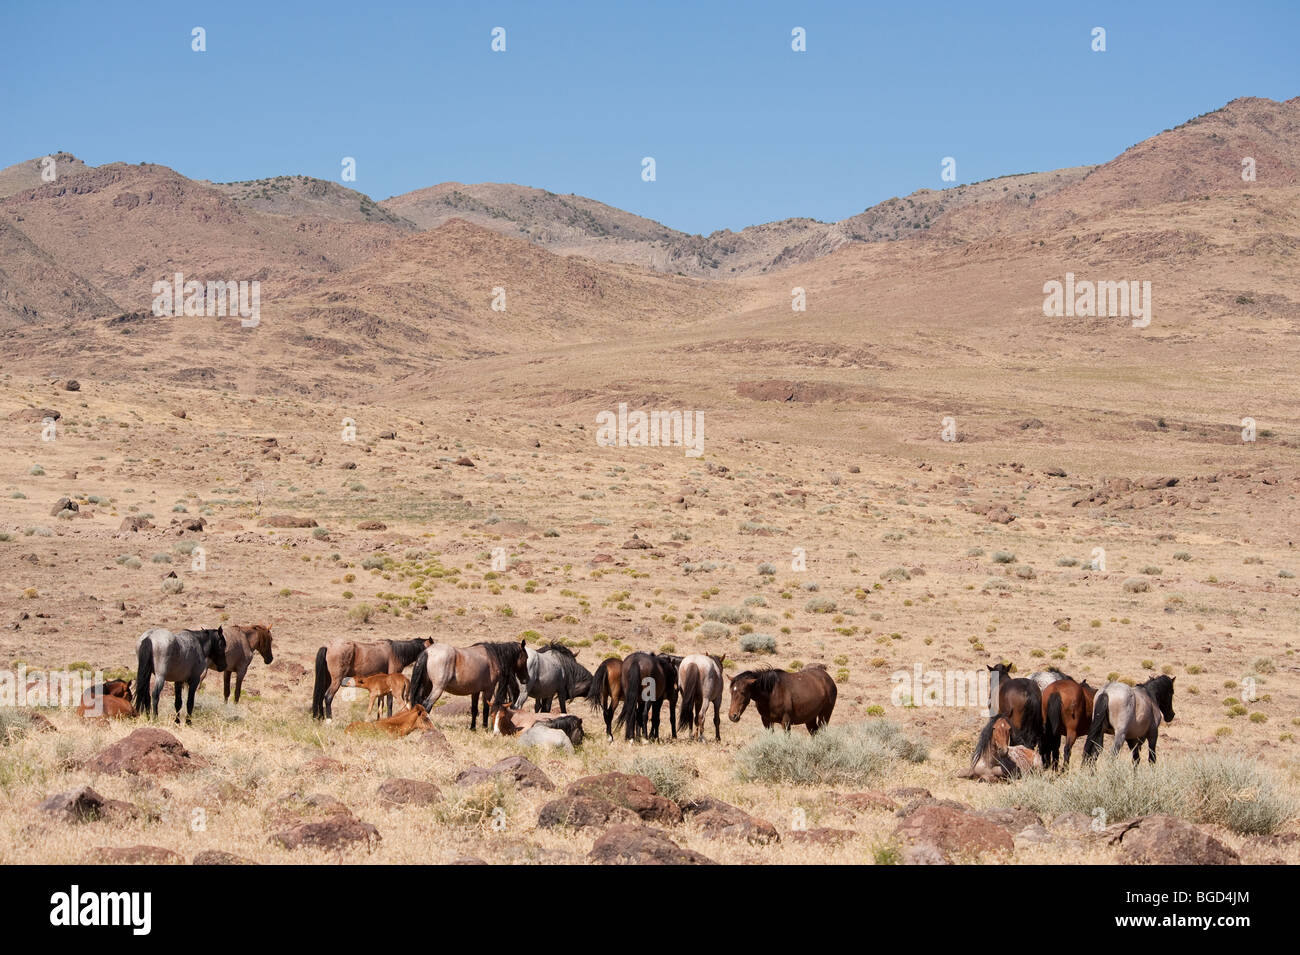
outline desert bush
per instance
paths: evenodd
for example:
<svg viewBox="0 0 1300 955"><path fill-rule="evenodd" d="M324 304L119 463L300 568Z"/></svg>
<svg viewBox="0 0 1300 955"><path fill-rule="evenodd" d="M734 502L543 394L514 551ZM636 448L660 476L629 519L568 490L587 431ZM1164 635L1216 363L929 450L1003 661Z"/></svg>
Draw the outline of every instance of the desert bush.
<svg viewBox="0 0 1300 955"><path fill-rule="evenodd" d="M1008 564L1016 562L1016 556L1010 552L1004 551L996 551L992 556L993 563Z"/></svg>
<svg viewBox="0 0 1300 955"><path fill-rule="evenodd" d="M731 632L729 628L717 622L706 622L701 625L699 629L700 635L706 638L724 638L730 636Z"/></svg>
<svg viewBox="0 0 1300 955"><path fill-rule="evenodd" d="M705 620L734 625L754 621L754 614L747 609L728 606L721 606L704 611L702 615Z"/></svg>
<svg viewBox="0 0 1300 955"><path fill-rule="evenodd" d="M1132 593L1148 592L1150 588L1149 582L1142 578L1138 577L1129 577L1123 583L1123 588L1125 592Z"/></svg>
<svg viewBox="0 0 1300 955"><path fill-rule="evenodd" d="M659 794L679 803L690 800L693 796L693 784L700 774L691 761L680 757L660 757L638 756L632 763L628 772L645 776L650 779Z"/></svg>
<svg viewBox="0 0 1300 955"><path fill-rule="evenodd" d="M805 605L804 610L811 613L831 613L835 611L837 605L833 599L818 596L810 599Z"/></svg>
<svg viewBox="0 0 1300 955"><path fill-rule="evenodd" d="M361 623L367 623L370 619L373 613L373 608L367 603L362 603L351 608L348 612L348 618L354 622Z"/></svg>
<svg viewBox="0 0 1300 955"><path fill-rule="evenodd" d="M782 782L811 784L861 783L877 778L899 762L920 763L928 756L924 744L905 736L901 728L889 721L873 720L844 726L827 726L812 737L802 732L788 734L778 731L765 731L758 734L736 754L738 776L745 781Z"/></svg>
<svg viewBox="0 0 1300 955"><path fill-rule="evenodd" d="M995 803L1005 806L1023 806L1050 816L1073 812L1090 815L1100 807L1112 821L1156 813L1172 814L1196 823L1223 825L1242 834L1265 834L1279 831L1299 808L1276 779L1254 761L1241 756L1206 753L1162 758L1156 765L1142 764L1135 770L1126 753L1119 758L1102 757L1096 764L1057 777L1038 775L1027 777L993 794Z"/></svg>
<svg viewBox="0 0 1300 955"><path fill-rule="evenodd" d="M753 633L745 635L740 639L740 647L742 651L756 653L775 653L777 648L775 638L769 635Z"/></svg>

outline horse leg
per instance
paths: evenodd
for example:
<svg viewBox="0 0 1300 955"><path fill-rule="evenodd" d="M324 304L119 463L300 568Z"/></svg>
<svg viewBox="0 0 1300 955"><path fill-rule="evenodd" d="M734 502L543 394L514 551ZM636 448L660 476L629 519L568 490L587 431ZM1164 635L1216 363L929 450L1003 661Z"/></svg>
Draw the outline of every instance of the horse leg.
<svg viewBox="0 0 1300 955"><path fill-rule="evenodd" d="M1147 737L1148 759L1150 764L1156 764L1156 745L1158 738L1158 725L1153 725Z"/></svg>
<svg viewBox="0 0 1300 955"><path fill-rule="evenodd" d="M715 729L715 741L720 742L720 704L716 700L713 704L713 713L714 711L713 721Z"/></svg>
<svg viewBox="0 0 1300 955"><path fill-rule="evenodd" d="M241 669L241 670L236 671L235 678L234 701L237 705L239 702L242 690L242 683L246 671Z"/></svg>
<svg viewBox="0 0 1300 955"><path fill-rule="evenodd" d="M479 701L479 692L476 691L471 694L471 731L476 730ZM487 721L485 718L485 729Z"/></svg>
<svg viewBox="0 0 1300 955"><path fill-rule="evenodd" d="M1066 732L1064 747L1064 767L1068 770L1072 748L1077 738L1076 731L1072 728Z"/></svg>
<svg viewBox="0 0 1300 955"><path fill-rule="evenodd" d="M1141 744L1141 739L1127 740L1132 756L1132 760L1135 767L1140 763L1140 755L1139 748Z"/></svg>
<svg viewBox="0 0 1300 955"><path fill-rule="evenodd" d="M557 697L560 713L567 716L567 700L564 690L560 690ZM548 697L545 712L550 712L550 701Z"/></svg>
<svg viewBox="0 0 1300 955"><path fill-rule="evenodd" d="M174 685L175 695L175 708L176 714L175 721L176 725L180 723L180 713L182 706L182 683L178 680Z"/></svg>
<svg viewBox="0 0 1300 955"><path fill-rule="evenodd" d="M159 716L159 710L160 699L164 686L164 681L160 675L156 675L154 685L152 691L152 714L155 719Z"/></svg>
<svg viewBox="0 0 1300 955"><path fill-rule="evenodd" d="M198 684L198 679L193 679L187 685L187 696L186 725L190 725L194 706L195 696Z"/></svg>
<svg viewBox="0 0 1300 955"><path fill-rule="evenodd" d="M390 719L393 714L393 694L389 691L385 696L387 703L387 714Z"/></svg>
<svg viewBox="0 0 1300 955"><path fill-rule="evenodd" d="M228 703L231 690L231 671L225 671L223 674L223 703ZM236 703L238 699L236 695Z"/></svg>
<svg viewBox="0 0 1300 955"><path fill-rule="evenodd" d="M332 700L342 686L343 675L333 676L324 698L325 715L326 721L332 721Z"/></svg>

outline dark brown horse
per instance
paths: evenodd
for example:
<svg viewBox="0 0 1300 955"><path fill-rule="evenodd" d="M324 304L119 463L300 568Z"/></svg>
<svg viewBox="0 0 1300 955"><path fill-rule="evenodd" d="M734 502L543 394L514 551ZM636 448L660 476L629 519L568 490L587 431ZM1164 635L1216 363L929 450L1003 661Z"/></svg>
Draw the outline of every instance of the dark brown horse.
<svg viewBox="0 0 1300 955"><path fill-rule="evenodd" d="M643 738L658 739L662 706L668 700L672 734L676 738L677 666L681 657L637 651L622 660L621 675L623 705L616 724L624 727L626 741L633 741Z"/></svg>
<svg viewBox="0 0 1300 955"><path fill-rule="evenodd" d="M1051 683L1042 693L1042 705L1044 728L1043 761L1053 769L1058 768L1062 736L1065 741L1064 765L1068 767L1073 745L1078 737L1086 738L1091 726L1096 690L1085 682L1080 683L1068 678L1062 678Z"/></svg>
<svg viewBox="0 0 1300 955"><path fill-rule="evenodd" d="M266 665L273 663L271 627L260 624L245 626L226 625L222 628L226 638L226 668L223 672L223 701L229 702L231 691L231 676L235 676L234 703L239 703L243 680L255 654L260 654Z"/></svg>
<svg viewBox="0 0 1300 955"><path fill-rule="evenodd" d="M997 703L998 711L988 722L980 734L972 760L972 766L976 764L987 748L998 720L1003 717L1009 722L1011 729L1010 745L1018 745L1041 750L1043 742L1043 708L1041 691L1037 683L1028 679L998 680Z"/></svg>
<svg viewBox="0 0 1300 955"><path fill-rule="evenodd" d="M471 730L476 729L480 695L482 699L482 717L485 730L489 728L489 712L492 702L503 703L512 698L520 683L526 683L528 678L528 661L526 641L480 642L464 649L436 642L421 652L415 662L410 681L410 700L412 704L419 703L431 713L434 705L444 692L471 697Z"/></svg>
<svg viewBox="0 0 1300 955"><path fill-rule="evenodd" d="M731 696L729 717L732 722L738 722L749 703L753 701L765 728L779 725L788 733L793 724L804 724L812 735L829 722L837 697L837 687L824 665L816 664L796 672L767 668L740 673L730 682Z"/></svg>
<svg viewBox="0 0 1300 955"><path fill-rule="evenodd" d="M600 709L603 714L608 738L613 741L612 728L615 711L623 698L622 683L622 658L612 657L600 662L595 671L586 698L590 705Z"/></svg>
<svg viewBox="0 0 1300 955"><path fill-rule="evenodd" d="M363 677L378 673L398 673L405 669L434 641L430 637L402 641L384 640L372 643L338 640L317 650L312 714L315 719L332 719L332 701L346 677Z"/></svg>

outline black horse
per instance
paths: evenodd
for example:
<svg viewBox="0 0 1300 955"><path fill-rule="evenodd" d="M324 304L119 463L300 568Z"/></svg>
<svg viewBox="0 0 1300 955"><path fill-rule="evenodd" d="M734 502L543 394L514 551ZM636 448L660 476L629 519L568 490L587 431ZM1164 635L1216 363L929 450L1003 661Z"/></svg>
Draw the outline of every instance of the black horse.
<svg viewBox="0 0 1300 955"><path fill-rule="evenodd" d="M676 707L677 691L676 664L670 655L636 651L622 661L621 674L623 704L616 723L624 728L626 740L630 741L642 738L658 739L662 706L666 700L670 701L669 711L673 737L676 738Z"/></svg>

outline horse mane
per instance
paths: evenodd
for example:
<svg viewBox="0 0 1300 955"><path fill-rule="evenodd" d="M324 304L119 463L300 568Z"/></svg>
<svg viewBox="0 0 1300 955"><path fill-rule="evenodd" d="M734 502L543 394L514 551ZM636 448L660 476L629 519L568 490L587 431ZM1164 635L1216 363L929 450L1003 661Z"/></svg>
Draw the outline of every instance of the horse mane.
<svg viewBox="0 0 1300 955"><path fill-rule="evenodd" d="M753 687L763 691L769 694L775 689L781 678L787 672L769 666L765 666L755 670L744 671L733 678L733 682L749 676L753 682Z"/></svg>
<svg viewBox="0 0 1300 955"><path fill-rule="evenodd" d="M1158 705L1163 709L1166 703L1172 704L1173 680L1170 676L1162 674L1148 679L1136 688L1144 690L1155 699Z"/></svg>
<svg viewBox="0 0 1300 955"><path fill-rule="evenodd" d="M571 659L576 658L571 648L559 642L553 641L537 648L537 653L548 653L553 652Z"/></svg>
<svg viewBox="0 0 1300 955"><path fill-rule="evenodd" d="M979 735L971 761L972 768L977 764L984 753L992 748L992 735L995 723L1003 717L999 714L994 716L989 719Z"/></svg>

